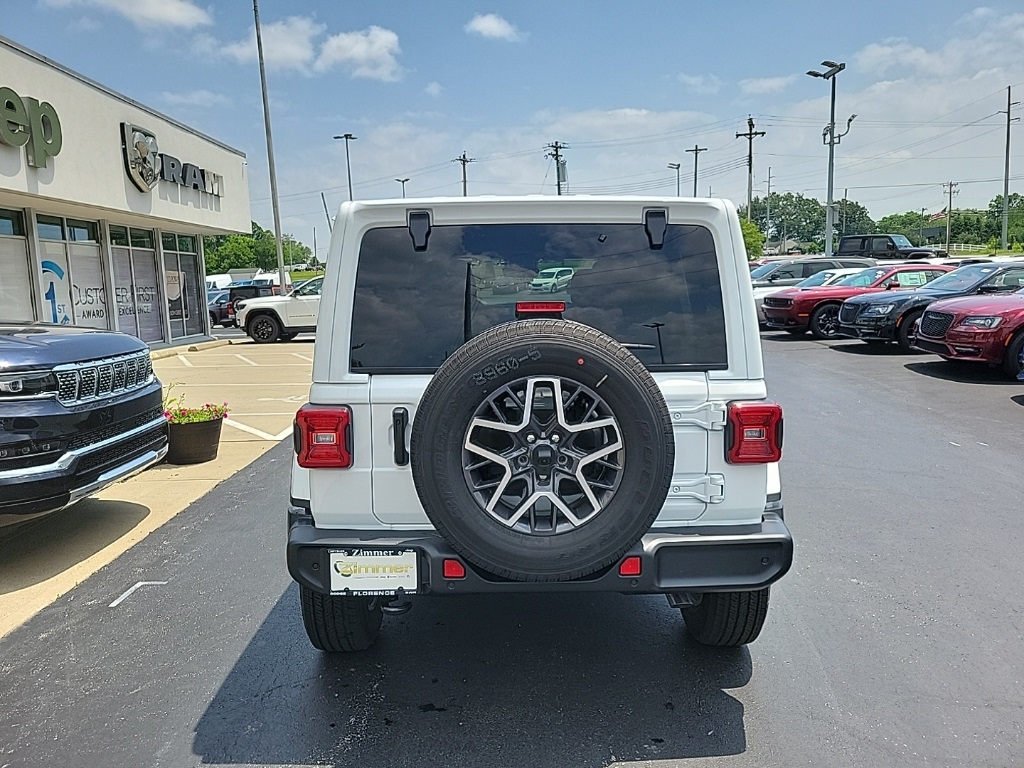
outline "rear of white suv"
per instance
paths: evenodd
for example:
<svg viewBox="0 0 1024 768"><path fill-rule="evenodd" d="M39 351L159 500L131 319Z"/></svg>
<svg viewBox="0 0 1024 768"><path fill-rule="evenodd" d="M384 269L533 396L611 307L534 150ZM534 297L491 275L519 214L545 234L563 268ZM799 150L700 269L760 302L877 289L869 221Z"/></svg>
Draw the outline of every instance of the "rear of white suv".
<svg viewBox="0 0 1024 768"><path fill-rule="evenodd" d="M766 615L769 585L783 576L792 562L792 539L783 521L777 462L781 456L782 412L766 399L757 322L736 210L725 201L569 197L444 199L346 204L337 218L323 291L309 403L297 415L287 564L301 591L304 622L313 645L327 651L359 650L374 642L384 612L405 609L407 596L520 591L602 591L667 595L697 640L714 645L740 645L756 639ZM494 264L542 275L565 269L572 279L547 298L494 291Z"/></svg>

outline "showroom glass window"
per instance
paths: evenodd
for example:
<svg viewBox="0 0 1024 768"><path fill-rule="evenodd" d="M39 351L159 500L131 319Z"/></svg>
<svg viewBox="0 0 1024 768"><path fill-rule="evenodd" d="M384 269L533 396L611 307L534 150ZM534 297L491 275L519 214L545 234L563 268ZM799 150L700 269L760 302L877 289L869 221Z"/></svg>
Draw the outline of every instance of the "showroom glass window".
<svg viewBox="0 0 1024 768"><path fill-rule="evenodd" d="M0 321L27 322L34 320L31 284L31 272L24 221L24 217L21 211L0 209Z"/></svg>
<svg viewBox="0 0 1024 768"><path fill-rule="evenodd" d="M104 283L98 224L94 222L41 214L36 217L37 235L40 243L41 279L41 317L44 321L61 324L72 324L101 329L110 328L110 315Z"/></svg>
<svg viewBox="0 0 1024 768"><path fill-rule="evenodd" d="M147 342L159 342L164 340L155 246L153 232L149 230L110 225L111 250L114 268L113 279L119 330L137 336Z"/></svg>
<svg viewBox="0 0 1024 768"><path fill-rule="evenodd" d="M196 236L170 233L163 233L161 237L164 262L166 293L167 304L172 338L204 334L205 330L204 321L206 311L205 302L201 299L205 294L200 289L200 272L197 242Z"/></svg>

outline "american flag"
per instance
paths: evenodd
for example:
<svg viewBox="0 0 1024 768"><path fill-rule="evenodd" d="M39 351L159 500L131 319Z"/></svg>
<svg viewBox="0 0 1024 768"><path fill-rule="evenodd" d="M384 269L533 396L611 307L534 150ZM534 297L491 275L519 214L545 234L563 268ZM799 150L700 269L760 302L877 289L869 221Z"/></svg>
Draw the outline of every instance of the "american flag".
<svg viewBox="0 0 1024 768"><path fill-rule="evenodd" d="M947 209L943 208L939 213L933 214L928 218L928 221L931 222L946 218L947 213Z"/></svg>

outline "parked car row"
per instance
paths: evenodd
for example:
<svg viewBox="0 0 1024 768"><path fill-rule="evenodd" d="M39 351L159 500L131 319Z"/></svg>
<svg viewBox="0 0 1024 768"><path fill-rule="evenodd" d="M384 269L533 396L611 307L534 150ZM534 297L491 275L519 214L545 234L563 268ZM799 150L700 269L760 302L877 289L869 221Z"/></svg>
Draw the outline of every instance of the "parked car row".
<svg viewBox="0 0 1024 768"><path fill-rule="evenodd" d="M799 335L809 331L818 339L845 337L879 345L893 343L902 351L921 350L952 360L977 362L1000 367L1011 379L1020 377L1024 363L1024 260L966 264L954 270L950 265L934 264L879 265L849 276L832 285L808 287L796 286L764 297L764 311L767 327Z"/></svg>

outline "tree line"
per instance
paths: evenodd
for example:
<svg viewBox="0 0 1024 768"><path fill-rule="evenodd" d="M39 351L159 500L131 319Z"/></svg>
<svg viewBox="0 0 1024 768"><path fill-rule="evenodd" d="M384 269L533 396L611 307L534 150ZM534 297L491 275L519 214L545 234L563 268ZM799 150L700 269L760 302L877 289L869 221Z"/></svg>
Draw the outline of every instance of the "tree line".
<svg viewBox="0 0 1024 768"><path fill-rule="evenodd" d="M791 240L819 250L823 250L826 222L825 205L815 198L788 192L753 198L751 208L752 220L768 242ZM835 236L878 233L904 234L916 245L926 244L929 229L939 229L942 236L932 236L931 242L945 241L946 218L929 222L929 212L913 211L885 216L877 221L873 220L864 206L852 199L835 200ZM954 210L950 224L951 242L998 246L1001 237L1003 195L996 195L985 210ZM1008 240L1017 251L1024 242L1024 196L1014 193L1009 196ZM746 218L746 206L742 206L740 216Z"/></svg>
<svg viewBox="0 0 1024 768"><path fill-rule="evenodd" d="M204 237L204 254L207 274L226 274L235 269L259 269L270 271L277 270L277 254L275 238L273 232L262 228L253 221L251 234L236 234ZM282 239L285 266L302 264L315 268L318 264L311 248L300 242L289 234L285 234Z"/></svg>

